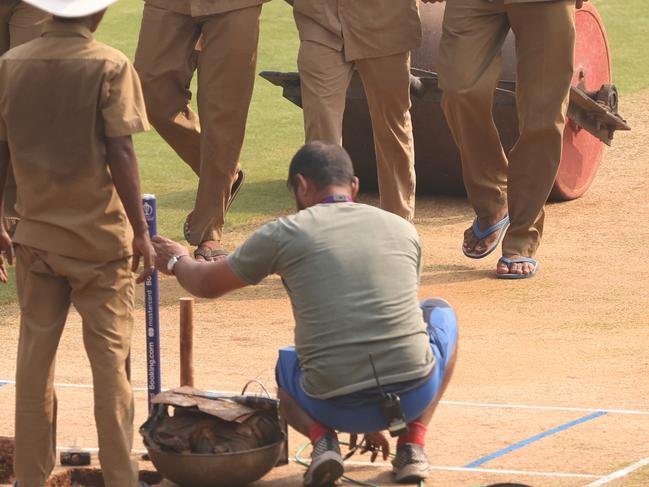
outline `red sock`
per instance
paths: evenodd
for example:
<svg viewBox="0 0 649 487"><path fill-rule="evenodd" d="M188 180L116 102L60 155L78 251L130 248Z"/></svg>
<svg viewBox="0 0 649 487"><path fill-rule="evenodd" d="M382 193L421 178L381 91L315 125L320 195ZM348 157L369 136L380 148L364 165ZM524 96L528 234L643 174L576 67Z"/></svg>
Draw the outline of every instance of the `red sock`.
<svg viewBox="0 0 649 487"><path fill-rule="evenodd" d="M315 420L309 428L308 434L313 446L324 434L328 433L337 438L337 434L336 434L335 430L325 426Z"/></svg>
<svg viewBox="0 0 649 487"><path fill-rule="evenodd" d="M408 424L408 432L398 438L397 447L398 448L408 443L424 446L425 442L425 435L427 430L427 426L420 422L415 421Z"/></svg>

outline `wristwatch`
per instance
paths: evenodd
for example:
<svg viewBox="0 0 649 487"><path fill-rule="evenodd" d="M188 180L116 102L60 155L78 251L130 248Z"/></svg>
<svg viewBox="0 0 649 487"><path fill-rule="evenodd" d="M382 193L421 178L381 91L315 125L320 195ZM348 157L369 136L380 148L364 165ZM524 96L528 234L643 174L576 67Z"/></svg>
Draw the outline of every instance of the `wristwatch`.
<svg viewBox="0 0 649 487"><path fill-rule="evenodd" d="M167 264L167 270L171 275L175 275L174 273L174 269L176 265L180 259L187 256L186 254L182 254L180 255L175 255L170 258Z"/></svg>

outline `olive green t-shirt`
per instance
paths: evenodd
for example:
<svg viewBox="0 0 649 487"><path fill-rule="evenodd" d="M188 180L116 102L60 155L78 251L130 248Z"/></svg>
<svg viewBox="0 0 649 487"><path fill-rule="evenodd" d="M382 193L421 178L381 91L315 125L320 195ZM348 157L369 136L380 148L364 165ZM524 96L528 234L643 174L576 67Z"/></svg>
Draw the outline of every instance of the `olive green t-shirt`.
<svg viewBox="0 0 649 487"><path fill-rule="evenodd" d="M227 259L234 273L249 284L257 284L266 276L276 273L280 276L291 300L295 322L295 344L303 376L303 389L311 396L325 400L376 386L368 356L371 352L381 380L385 385L422 378L430 373L435 364L418 300L419 273L421 262L421 249L416 229L402 218L371 206L353 203L317 204L296 214L268 223L256 232Z"/></svg>

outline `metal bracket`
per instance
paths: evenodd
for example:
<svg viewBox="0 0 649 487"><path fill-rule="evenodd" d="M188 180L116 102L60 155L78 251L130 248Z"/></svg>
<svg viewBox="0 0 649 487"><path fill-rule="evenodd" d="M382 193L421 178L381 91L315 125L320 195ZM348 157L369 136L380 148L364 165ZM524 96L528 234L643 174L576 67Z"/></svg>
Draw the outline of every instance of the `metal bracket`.
<svg viewBox="0 0 649 487"><path fill-rule="evenodd" d="M604 85L597 91L586 91L582 84L571 88L568 116L574 123L581 127L606 144L610 146L616 130L621 130L627 131L632 129L618 113L618 93L615 85Z"/></svg>
<svg viewBox="0 0 649 487"><path fill-rule="evenodd" d="M581 85L571 87L568 116L575 124L584 129L607 145L611 145L615 131L620 130L628 131L632 129L618 113L618 93L615 85L603 85L598 91L590 92L586 90L582 81ZM420 99L432 94L437 95L441 93L438 83L438 74L430 71L412 68L410 76L410 88L411 96ZM275 85L283 87L283 96L298 106L301 106L300 79L298 73L287 73L264 71L259 75ZM516 83L512 81L499 81L495 94L515 100Z"/></svg>

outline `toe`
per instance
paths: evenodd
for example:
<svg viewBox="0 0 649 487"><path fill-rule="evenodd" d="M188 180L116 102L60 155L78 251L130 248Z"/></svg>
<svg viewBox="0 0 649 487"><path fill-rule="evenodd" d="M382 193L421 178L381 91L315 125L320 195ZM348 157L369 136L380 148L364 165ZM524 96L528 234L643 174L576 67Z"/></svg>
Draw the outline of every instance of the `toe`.
<svg viewBox="0 0 649 487"><path fill-rule="evenodd" d="M471 253L475 251L477 243L479 243L476 238L471 228L470 228L465 231L464 235L463 248L466 251Z"/></svg>
<svg viewBox="0 0 649 487"><path fill-rule="evenodd" d="M464 232L463 246L466 250L471 249L474 245L474 237L473 232L469 229Z"/></svg>

